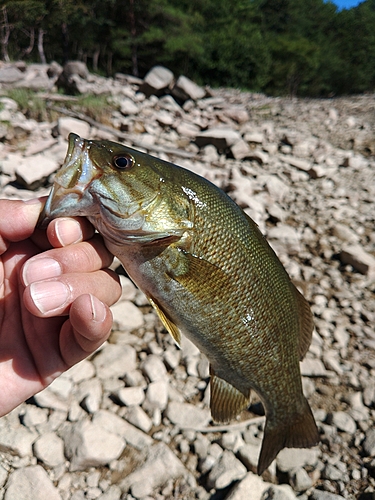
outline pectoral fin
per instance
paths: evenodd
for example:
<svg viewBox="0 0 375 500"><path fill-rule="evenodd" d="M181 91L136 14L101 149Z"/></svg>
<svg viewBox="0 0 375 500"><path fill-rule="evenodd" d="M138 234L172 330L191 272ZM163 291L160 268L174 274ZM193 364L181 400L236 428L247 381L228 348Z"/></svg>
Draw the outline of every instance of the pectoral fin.
<svg viewBox="0 0 375 500"><path fill-rule="evenodd" d="M217 422L221 422L225 423L236 417L239 413L250 405L250 389L247 395L245 395L229 383L215 374L211 366L210 367L210 373L211 377L210 382L211 395L210 404L211 412L213 419Z"/></svg>
<svg viewBox="0 0 375 500"><path fill-rule="evenodd" d="M176 343L178 347L181 347L181 336L180 332L178 328L169 318L166 314L156 302L148 295L148 299L158 315L158 316L166 329L170 334Z"/></svg>

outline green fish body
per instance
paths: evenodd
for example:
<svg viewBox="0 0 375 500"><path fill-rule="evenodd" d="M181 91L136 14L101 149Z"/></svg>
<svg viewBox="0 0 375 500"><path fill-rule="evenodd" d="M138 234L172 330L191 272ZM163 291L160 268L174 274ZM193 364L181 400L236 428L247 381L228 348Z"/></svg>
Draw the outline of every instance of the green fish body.
<svg viewBox="0 0 375 500"><path fill-rule="evenodd" d="M109 251L119 258L130 277L146 295L165 326L178 345L181 331L206 355L210 363L211 413L215 421L227 422L249 406L251 388L259 395L265 408L266 422L258 469L260 475L283 447L308 447L318 443L319 436L311 410L303 394L299 363L310 345L313 327L312 316L307 302L292 283L281 263L253 221L221 190L205 179L185 169L113 142L85 140L71 133L65 163L55 178L55 182L41 218L46 222L60 216L86 216L102 236Z"/></svg>

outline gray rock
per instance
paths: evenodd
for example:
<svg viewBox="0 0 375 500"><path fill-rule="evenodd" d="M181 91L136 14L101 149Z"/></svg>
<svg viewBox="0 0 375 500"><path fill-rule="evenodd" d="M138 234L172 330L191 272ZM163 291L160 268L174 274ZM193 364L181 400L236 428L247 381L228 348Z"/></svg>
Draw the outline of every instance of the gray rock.
<svg viewBox="0 0 375 500"><path fill-rule="evenodd" d="M125 345L106 344L98 354L94 357L92 361L96 369L97 375L100 379L113 378L123 378L127 373L135 370L136 366L136 351L132 346Z"/></svg>
<svg viewBox="0 0 375 500"><path fill-rule="evenodd" d="M293 157L293 156L284 155L279 158L281 159L290 165L296 168L305 172L309 172L312 166L310 162L305 160Z"/></svg>
<svg viewBox="0 0 375 500"><path fill-rule="evenodd" d="M23 158L18 164L15 169L16 181L22 186L30 190L34 190L42 186L50 175L59 168L56 161L47 157L42 154L36 154L38 155L31 156L27 158Z"/></svg>
<svg viewBox="0 0 375 500"><path fill-rule="evenodd" d="M55 467L65 462L64 449L64 444L63 440L54 433L50 432L51 433L46 433L39 437L35 442L33 448L35 456L48 467Z"/></svg>
<svg viewBox="0 0 375 500"><path fill-rule="evenodd" d="M10 66L6 67L0 68L0 83L8 84L12 84L23 79L24 77L24 73L19 70L18 68Z"/></svg>
<svg viewBox="0 0 375 500"><path fill-rule="evenodd" d="M312 479L311 478L304 468L300 467L292 474L292 482L294 490L298 492L302 492L307 490L312 487L313 483Z"/></svg>
<svg viewBox="0 0 375 500"><path fill-rule="evenodd" d="M284 472L292 471L301 467L308 466L316 466L320 454L320 450L312 448L308 449L285 448L281 450L276 459L277 468L281 471Z"/></svg>
<svg viewBox="0 0 375 500"><path fill-rule="evenodd" d="M100 496L100 500L120 500L122 494L121 489L119 486L115 485L111 485L108 490L101 494Z"/></svg>
<svg viewBox="0 0 375 500"><path fill-rule="evenodd" d="M375 257L369 253L368 253L359 245L345 245L339 255L339 257L342 263L351 265L354 269L362 274L367 275L371 278L375 276Z"/></svg>
<svg viewBox="0 0 375 500"><path fill-rule="evenodd" d="M22 419L22 423L27 427L32 428L42 424L46 423L48 419L48 410L31 405L27 405Z"/></svg>
<svg viewBox="0 0 375 500"><path fill-rule="evenodd" d="M125 440L113 432L110 432L94 422L86 421L82 421L72 425L64 432L65 451L71 462L71 471L84 470L90 467L96 467L105 465L118 458L125 447Z"/></svg>
<svg viewBox="0 0 375 500"><path fill-rule="evenodd" d="M0 450L24 457L32 455L32 445L38 436L36 432L28 429L20 424L16 425L6 417L0 418Z"/></svg>
<svg viewBox="0 0 375 500"><path fill-rule="evenodd" d="M87 122L75 118L67 117L60 117L58 120L57 129L59 134L66 140L67 140L69 133L74 133L84 138L88 138L90 135L90 126Z"/></svg>
<svg viewBox="0 0 375 500"><path fill-rule="evenodd" d="M126 387L121 389L116 392L116 396L123 405L128 406L141 405L145 399L145 395L144 390L140 387Z"/></svg>
<svg viewBox="0 0 375 500"><path fill-rule="evenodd" d="M137 499L142 499L148 495L152 495L155 490L165 484L170 480L174 480L180 478L190 476L182 463L165 443L159 443L149 448L146 460L141 466L131 473L121 481L120 486L121 490L125 492L130 490L133 497Z"/></svg>
<svg viewBox="0 0 375 500"><path fill-rule="evenodd" d="M315 489L312 493L312 494L310 498L313 500L344 500L344 496L334 494L326 491L318 490Z"/></svg>
<svg viewBox="0 0 375 500"><path fill-rule="evenodd" d="M211 470L208 476L207 482L208 488L222 489L228 486L235 481L243 479L247 473L246 467L238 460L232 452L225 450Z"/></svg>
<svg viewBox="0 0 375 500"><path fill-rule="evenodd" d="M121 100L120 105L120 110L123 115L134 115L139 113L139 106L131 99L126 97Z"/></svg>
<svg viewBox="0 0 375 500"><path fill-rule="evenodd" d="M126 415L126 420L133 425L138 428L147 433L151 430L153 424L152 421L142 408L138 406L134 406L128 408Z"/></svg>
<svg viewBox="0 0 375 500"><path fill-rule="evenodd" d="M138 329L144 325L144 317L142 313L139 308L135 306L132 302L127 300L118 302L111 307L115 324L121 330L130 331Z"/></svg>
<svg viewBox="0 0 375 500"><path fill-rule="evenodd" d="M102 384L98 378L93 378L91 379L85 380L80 383L77 392L77 398L80 403L85 410L89 413L94 413L99 410L102 397Z"/></svg>
<svg viewBox="0 0 375 500"><path fill-rule="evenodd" d="M362 445L365 453L366 453L366 456L375 456L375 430L374 428L370 428L366 433L365 439Z"/></svg>
<svg viewBox="0 0 375 500"><path fill-rule="evenodd" d="M182 403L175 401L171 401L168 405L166 412L167 417L172 423L176 425L182 429L192 429L207 426L211 419L211 415L209 409L204 408L204 409L198 407L192 404L186 403Z"/></svg>
<svg viewBox="0 0 375 500"><path fill-rule="evenodd" d="M272 485L263 493L262 500L294 500L297 498L290 485L282 484L284 485Z"/></svg>
<svg viewBox="0 0 375 500"><path fill-rule="evenodd" d="M0 464L0 487L1 489L4 485L8 477L8 471L4 466Z"/></svg>
<svg viewBox="0 0 375 500"><path fill-rule="evenodd" d="M11 473L5 487L5 493L4 500L62 500L60 495L46 472L40 465L36 465L18 469Z"/></svg>
<svg viewBox="0 0 375 500"><path fill-rule="evenodd" d="M199 147L203 147L209 144L213 145L219 150L224 150L232 146L237 142L241 141L241 135L236 131L230 128L226 127L218 127L216 128L211 128L203 132L200 132L196 137L196 143Z"/></svg>
<svg viewBox="0 0 375 500"><path fill-rule="evenodd" d="M358 243L359 239L359 235L346 225L341 223L336 223L338 224L335 224L332 231L334 236L335 236L341 240L346 242L353 243Z"/></svg>
<svg viewBox="0 0 375 500"><path fill-rule="evenodd" d="M168 401L168 380L158 380L160 381L151 382L148 386L146 392L146 398L144 406L147 410L151 410L157 408L163 411L167 407Z"/></svg>
<svg viewBox="0 0 375 500"><path fill-rule="evenodd" d="M326 376L330 373L326 369L323 363L320 359L312 358L306 358L300 363L301 373L304 376L313 377L317 377Z"/></svg>
<svg viewBox="0 0 375 500"><path fill-rule="evenodd" d="M348 413L342 411L332 412L332 424L336 426L339 430L346 432L350 434L354 434L357 428L356 424L354 420Z"/></svg>
<svg viewBox="0 0 375 500"><path fill-rule="evenodd" d="M163 362L158 355L149 355L145 360L142 365L142 370L145 376L152 382L163 380L165 380L167 376L167 371L165 366Z"/></svg>
<svg viewBox="0 0 375 500"><path fill-rule="evenodd" d="M83 381L92 378L95 374L95 368L91 361L85 359L71 367L66 373L65 371L65 376L70 378L76 385Z"/></svg>
<svg viewBox="0 0 375 500"><path fill-rule="evenodd" d="M225 500L261 500L263 493L267 488L268 484L263 481L258 475L248 472L246 476L241 480L238 483L230 492L225 498Z"/></svg>
<svg viewBox="0 0 375 500"><path fill-rule="evenodd" d="M139 90L148 96L152 94L161 95L172 85L174 80L174 76L172 72L168 69L162 66L155 66L145 75L144 81Z"/></svg>
<svg viewBox="0 0 375 500"><path fill-rule="evenodd" d="M249 158L252 154L252 150L248 144L247 142L242 139L239 140L239 141L234 144L231 148L231 152L234 158L238 160L241 160L245 158Z"/></svg>
<svg viewBox="0 0 375 500"><path fill-rule="evenodd" d="M297 230L293 227L289 226L285 224L278 224L277 226L270 229L267 236L271 246L276 247L276 251L286 253L292 255L298 254L301 250L301 237Z"/></svg>
<svg viewBox="0 0 375 500"><path fill-rule="evenodd" d="M177 80L171 92L173 96L177 98L177 100L185 101L188 99L196 100L201 99L205 96L206 93L204 89L188 78L182 75L177 79Z"/></svg>
<svg viewBox="0 0 375 500"><path fill-rule="evenodd" d="M126 442L126 443L139 450L147 448L153 443L153 439L148 435L117 415L112 413L107 410L100 410L93 416L93 422L109 432L113 432L122 437Z"/></svg>
<svg viewBox="0 0 375 500"><path fill-rule="evenodd" d="M253 444L246 444L238 450L238 457L244 464L248 470L252 471L256 470L259 459L260 452L261 446L261 442L259 442L259 445Z"/></svg>

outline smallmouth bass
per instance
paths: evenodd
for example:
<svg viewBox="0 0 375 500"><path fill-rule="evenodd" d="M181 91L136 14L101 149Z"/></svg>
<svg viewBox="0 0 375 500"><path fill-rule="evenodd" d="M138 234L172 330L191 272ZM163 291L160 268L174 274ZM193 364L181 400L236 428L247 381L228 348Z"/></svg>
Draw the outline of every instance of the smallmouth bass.
<svg viewBox="0 0 375 500"><path fill-rule="evenodd" d="M210 363L211 413L216 422L227 422L249 406L251 388L259 395L265 409L266 421L258 468L261 475L283 447L309 447L318 443L319 436L312 412L303 394L299 364L310 345L313 327L311 311L306 301L290 280L284 268L255 223L221 190L205 179L185 169L111 141L86 140L70 133L68 150L64 165L56 175L54 184L40 218L42 226L59 216L86 216L102 236L109 251L119 258L130 277L146 295L167 330L179 345L182 332L206 355Z"/></svg>

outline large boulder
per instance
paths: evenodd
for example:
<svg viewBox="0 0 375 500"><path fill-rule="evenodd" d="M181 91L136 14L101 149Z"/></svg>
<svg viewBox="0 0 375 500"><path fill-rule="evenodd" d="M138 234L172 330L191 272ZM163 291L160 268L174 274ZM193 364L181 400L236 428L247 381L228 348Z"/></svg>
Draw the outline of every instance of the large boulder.
<svg viewBox="0 0 375 500"><path fill-rule="evenodd" d="M158 96L166 93L172 87L174 80L174 76L172 72L168 69L162 66L155 66L147 73L142 84L139 89L142 92L147 96L149 96L153 94Z"/></svg>

